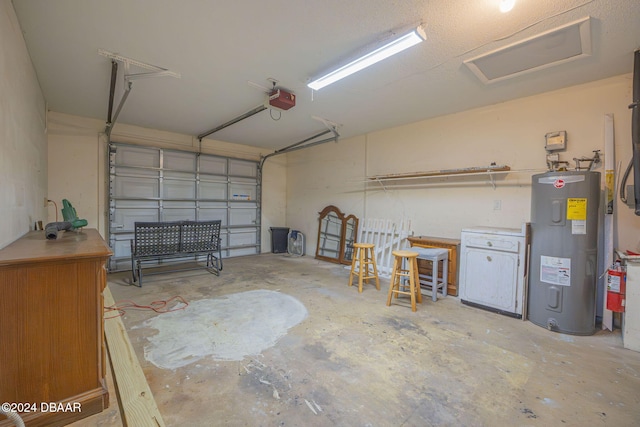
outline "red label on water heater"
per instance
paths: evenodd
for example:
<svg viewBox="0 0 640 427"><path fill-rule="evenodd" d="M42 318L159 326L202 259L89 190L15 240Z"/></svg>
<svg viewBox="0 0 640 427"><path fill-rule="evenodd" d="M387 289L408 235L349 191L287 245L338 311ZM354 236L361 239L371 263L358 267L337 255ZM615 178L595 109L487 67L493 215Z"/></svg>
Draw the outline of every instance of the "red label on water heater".
<svg viewBox="0 0 640 427"><path fill-rule="evenodd" d="M564 187L565 185L565 181L562 179L558 179L553 183L554 187L559 189Z"/></svg>

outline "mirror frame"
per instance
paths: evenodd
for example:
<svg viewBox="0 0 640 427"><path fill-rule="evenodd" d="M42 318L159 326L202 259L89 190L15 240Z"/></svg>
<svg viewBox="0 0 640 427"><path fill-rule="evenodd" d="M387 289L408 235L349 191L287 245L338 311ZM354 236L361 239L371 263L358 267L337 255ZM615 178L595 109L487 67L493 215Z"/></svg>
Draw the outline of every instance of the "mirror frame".
<svg viewBox="0 0 640 427"><path fill-rule="evenodd" d="M353 220L354 228L354 234L353 243L357 242L357 236L359 221L355 215L351 214L346 217L335 205L329 205L319 212L319 220L317 241L316 254L315 258L331 262L349 265L352 263L351 258L346 258L349 254L346 247L346 237L347 225L350 220ZM323 232L322 229L323 219L332 212L336 214L338 218L341 222L339 238L339 247L340 249L337 258L329 257L324 255L320 255L321 246L320 245ZM353 250L349 253L353 256Z"/></svg>

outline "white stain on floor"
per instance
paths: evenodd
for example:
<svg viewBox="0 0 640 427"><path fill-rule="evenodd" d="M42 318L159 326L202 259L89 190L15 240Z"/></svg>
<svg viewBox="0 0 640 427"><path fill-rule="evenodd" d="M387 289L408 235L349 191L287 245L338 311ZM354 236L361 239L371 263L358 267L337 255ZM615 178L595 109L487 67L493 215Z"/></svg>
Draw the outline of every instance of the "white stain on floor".
<svg viewBox="0 0 640 427"><path fill-rule="evenodd" d="M247 356L254 356L271 347L293 327L305 319L308 313L304 305L294 297L274 291L258 290L228 295L220 298L200 300L192 302L183 310L162 314L146 321L143 326L155 329L159 332L149 338L144 350L145 358L159 368L176 369L207 357L212 357L217 360L238 361Z"/></svg>

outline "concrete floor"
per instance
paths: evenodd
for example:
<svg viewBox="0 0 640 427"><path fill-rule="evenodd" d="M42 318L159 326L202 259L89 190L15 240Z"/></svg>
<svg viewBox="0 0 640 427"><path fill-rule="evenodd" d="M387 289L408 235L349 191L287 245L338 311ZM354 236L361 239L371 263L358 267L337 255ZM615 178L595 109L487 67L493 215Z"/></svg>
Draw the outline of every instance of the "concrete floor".
<svg viewBox="0 0 640 427"><path fill-rule="evenodd" d="M407 300L385 306L389 280L381 280L381 292L369 284L360 295L356 286L348 287L349 270L342 266L304 257L269 254L225 260L224 269L219 278L202 270L145 277L143 288L128 286L129 274L109 274L109 286L116 301L128 299L143 304L180 295L192 304L205 299L220 300L246 291L269 290L292 296L305 305L309 316L291 329L272 346L240 360L217 360L212 355L174 369L159 368L144 357L152 338L160 333L144 322L163 314L129 309L122 318L166 424L170 426L614 426L640 426L640 354L623 348L620 331L596 333L592 336L572 336L550 332L530 323L463 305L455 296L433 302L428 296L413 314ZM239 302L236 309L260 323L261 305ZM119 421L94 418L83 425L113 425ZM188 336L198 328L197 322L176 334Z"/></svg>

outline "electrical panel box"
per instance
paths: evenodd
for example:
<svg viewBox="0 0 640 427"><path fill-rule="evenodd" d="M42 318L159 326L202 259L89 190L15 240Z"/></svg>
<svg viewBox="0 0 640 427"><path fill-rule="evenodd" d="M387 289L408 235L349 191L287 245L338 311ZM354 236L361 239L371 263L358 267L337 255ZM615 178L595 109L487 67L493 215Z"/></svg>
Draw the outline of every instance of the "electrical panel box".
<svg viewBox="0 0 640 427"><path fill-rule="evenodd" d="M287 110L295 106L295 94L279 89L272 92L269 96L269 105L276 108L283 110Z"/></svg>
<svg viewBox="0 0 640 427"><path fill-rule="evenodd" d="M547 133L545 136L546 143L545 147L546 151L550 152L554 151L563 150L566 148L566 144L567 136L566 131L560 131L556 132Z"/></svg>

